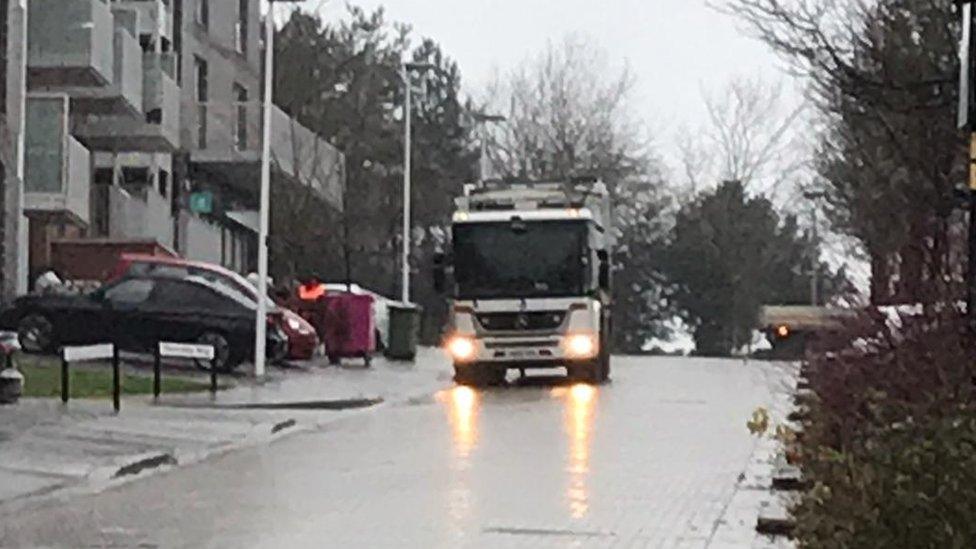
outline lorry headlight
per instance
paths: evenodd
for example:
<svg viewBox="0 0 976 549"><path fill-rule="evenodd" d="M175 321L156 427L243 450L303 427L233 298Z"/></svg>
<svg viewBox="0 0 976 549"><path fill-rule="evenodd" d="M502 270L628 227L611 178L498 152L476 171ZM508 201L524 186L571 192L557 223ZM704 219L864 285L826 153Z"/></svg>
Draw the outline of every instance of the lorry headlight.
<svg viewBox="0 0 976 549"><path fill-rule="evenodd" d="M575 334L567 336L564 342L564 348L566 353L569 358L582 359L593 358L596 354L598 347L595 337L590 334Z"/></svg>
<svg viewBox="0 0 976 549"><path fill-rule="evenodd" d="M475 357L476 349L475 343L472 338L464 336L454 336L449 341L447 345L447 350L454 359L459 362L465 362L470 360Z"/></svg>

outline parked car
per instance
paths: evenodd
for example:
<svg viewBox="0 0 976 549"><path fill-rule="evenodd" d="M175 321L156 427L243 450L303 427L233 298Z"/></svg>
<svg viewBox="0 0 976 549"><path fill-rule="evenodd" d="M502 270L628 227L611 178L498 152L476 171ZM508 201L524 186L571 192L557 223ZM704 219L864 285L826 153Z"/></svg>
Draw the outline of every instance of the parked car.
<svg viewBox="0 0 976 549"><path fill-rule="evenodd" d="M54 353L60 346L93 344L111 342L126 350L150 353L159 341L190 342L214 345L216 357L214 363L218 370L229 371L254 354L256 302L245 294L197 276L177 277L163 275L125 277L85 295L57 294L24 296L15 300L12 306L0 313L0 330L16 330L23 351L37 353ZM287 337L277 326L282 322L280 312L270 315L267 337L267 351L269 358L276 360L283 357L287 348ZM211 364L198 364L207 369Z"/></svg>
<svg viewBox="0 0 976 549"><path fill-rule="evenodd" d="M258 293L257 288L249 281L238 273L214 264L164 256L137 254L121 254L115 267L108 276L108 282L127 276L134 276L158 274L180 277L199 276L243 293L256 301ZM319 345L319 341L313 326L295 312L276 304L268 297L268 311L280 311L280 315L275 317L278 326L286 335L288 339L287 358L302 360L310 359Z"/></svg>

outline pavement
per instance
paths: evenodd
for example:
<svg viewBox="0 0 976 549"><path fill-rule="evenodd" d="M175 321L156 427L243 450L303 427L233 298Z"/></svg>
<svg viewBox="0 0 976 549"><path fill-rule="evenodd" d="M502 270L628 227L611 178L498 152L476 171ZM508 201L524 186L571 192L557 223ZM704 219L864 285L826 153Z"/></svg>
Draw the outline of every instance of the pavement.
<svg viewBox="0 0 976 549"><path fill-rule="evenodd" d="M378 358L368 370L353 362L340 368L316 366L273 372L265 383L257 384L238 379L234 387L216 394L163 395L157 403L149 397L124 397L120 414L113 413L110 400L71 400L66 407L58 399L23 399L15 406L0 406L0 512L27 507L49 500L63 501L72 496L97 492L158 470L195 463L236 449L263 444L292 432L316 428L367 407L429 394L451 380L447 361L435 349L422 349L417 364L395 363Z"/></svg>
<svg viewBox="0 0 976 549"><path fill-rule="evenodd" d="M759 512L781 504L767 491L777 443L751 435L744 425L757 406L767 407L775 421L786 415L796 373L793 364L688 358L615 358L612 383L600 387L570 385L553 378L536 378L482 391L453 386L442 358L423 356L413 370L396 365L376 366L374 372L349 369L323 372L335 385L346 380L356 386L356 398L372 396L385 375L401 384L378 406L348 410L316 423L322 411L307 410L295 416L316 427L292 432L292 436L248 447L84 496L6 512L0 506L0 547L569 547L790 547L789 542L758 537L754 529ZM239 408L252 400L244 389L218 399L231 408L208 408L209 413L258 425L265 415L292 411ZM275 390L289 399L309 396L298 387L314 381L281 381ZM167 413L197 414L199 397L178 402ZM260 402L273 404L281 400L255 387Z"/></svg>

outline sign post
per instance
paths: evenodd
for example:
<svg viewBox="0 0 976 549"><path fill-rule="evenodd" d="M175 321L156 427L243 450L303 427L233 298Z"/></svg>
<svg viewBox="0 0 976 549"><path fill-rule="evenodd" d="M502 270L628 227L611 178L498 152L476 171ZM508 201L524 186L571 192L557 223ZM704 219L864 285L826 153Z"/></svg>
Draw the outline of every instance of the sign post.
<svg viewBox="0 0 976 549"><path fill-rule="evenodd" d="M210 361L210 393L215 396L218 388L215 348L211 345L168 342L159 342L156 351L154 378L154 394L158 399L160 379L160 365L162 357L179 358Z"/></svg>
<svg viewBox="0 0 976 549"><path fill-rule="evenodd" d="M969 217L967 285L967 314L971 320L972 328L976 331L976 33L974 27L974 8L971 0L957 0L957 4L961 5L962 40L960 50L960 63L958 128L969 132L969 173L967 189Z"/></svg>
<svg viewBox="0 0 976 549"><path fill-rule="evenodd" d="M98 344L94 345L62 347L61 352L61 398L63 403L67 404L70 397L69 374L69 363L74 362L84 362L111 359L113 371L113 403L116 413L120 408L121 373L120 369L118 351L114 344Z"/></svg>

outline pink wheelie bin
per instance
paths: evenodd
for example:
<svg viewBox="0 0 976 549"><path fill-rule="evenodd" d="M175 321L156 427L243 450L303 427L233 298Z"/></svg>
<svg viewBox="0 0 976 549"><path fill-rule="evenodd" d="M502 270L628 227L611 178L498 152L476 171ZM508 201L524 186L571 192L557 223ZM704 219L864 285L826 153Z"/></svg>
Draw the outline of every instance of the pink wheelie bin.
<svg viewBox="0 0 976 549"><path fill-rule="evenodd" d="M372 356L376 350L376 329L372 306L373 298L368 295L356 295L349 293L331 293L324 296L325 320L324 324L326 353L331 364L339 364L343 358L362 358L366 366L370 366Z"/></svg>

